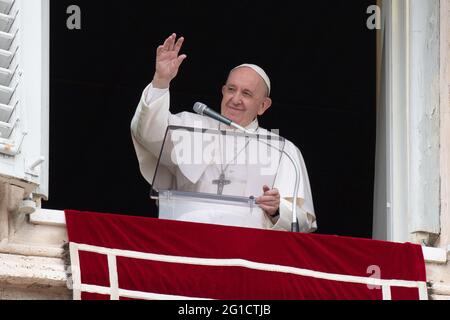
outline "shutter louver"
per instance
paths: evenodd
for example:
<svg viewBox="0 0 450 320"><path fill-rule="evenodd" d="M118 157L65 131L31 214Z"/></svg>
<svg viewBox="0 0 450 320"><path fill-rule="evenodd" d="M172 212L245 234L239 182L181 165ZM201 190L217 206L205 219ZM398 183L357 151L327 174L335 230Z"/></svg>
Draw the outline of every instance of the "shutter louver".
<svg viewBox="0 0 450 320"><path fill-rule="evenodd" d="M46 199L48 196L49 140L49 35L50 9L49 0L0 0L0 183L7 183L23 188L25 192L25 197L30 197Z"/></svg>
<svg viewBox="0 0 450 320"><path fill-rule="evenodd" d="M19 100L16 91L19 81L17 51L18 47L17 34L19 29L17 20L18 11L15 0L0 0L0 139L4 144L8 144L12 146L16 146L17 142L12 136L18 120L16 111ZM2 149L0 152L14 156L16 152L8 152L10 149Z"/></svg>

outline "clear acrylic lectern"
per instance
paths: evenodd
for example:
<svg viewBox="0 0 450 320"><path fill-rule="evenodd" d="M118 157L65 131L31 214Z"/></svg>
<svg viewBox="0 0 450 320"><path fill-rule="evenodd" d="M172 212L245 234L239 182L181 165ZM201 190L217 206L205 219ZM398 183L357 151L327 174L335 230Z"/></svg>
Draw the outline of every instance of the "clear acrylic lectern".
<svg viewBox="0 0 450 320"><path fill-rule="evenodd" d="M265 135L259 134L250 135L230 130L203 129L175 126L169 126L162 146L152 185L151 198L156 200L159 208L159 218L163 219L244 227L254 227L263 226L268 219L259 206L255 203L257 198L263 194L263 187L268 186L271 190L274 185L278 171L285 142L283 138L271 133Z"/></svg>

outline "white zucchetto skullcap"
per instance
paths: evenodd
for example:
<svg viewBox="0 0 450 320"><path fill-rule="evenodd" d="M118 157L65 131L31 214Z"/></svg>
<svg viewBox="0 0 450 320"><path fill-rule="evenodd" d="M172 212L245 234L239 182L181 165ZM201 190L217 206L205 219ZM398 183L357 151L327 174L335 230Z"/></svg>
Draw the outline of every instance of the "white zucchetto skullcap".
<svg viewBox="0 0 450 320"><path fill-rule="evenodd" d="M256 65L252 64L243 64L233 69L234 70L245 67L247 67L252 69L259 74L264 81L267 86L268 90L268 96L270 96L271 90L271 82L266 72L260 67Z"/></svg>

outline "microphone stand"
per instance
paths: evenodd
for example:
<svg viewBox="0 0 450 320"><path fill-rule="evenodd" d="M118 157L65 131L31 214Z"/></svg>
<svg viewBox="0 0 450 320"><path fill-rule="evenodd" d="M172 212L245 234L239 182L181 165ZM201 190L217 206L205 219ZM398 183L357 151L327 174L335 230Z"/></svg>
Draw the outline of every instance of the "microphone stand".
<svg viewBox="0 0 450 320"><path fill-rule="evenodd" d="M292 217L291 232L300 232L297 213L297 199L299 187L300 168L299 168L298 164L294 159L292 155L290 155L283 147L283 150L265 141L260 141L268 146L273 148L284 154L293 164L295 169L296 177L294 189L294 193L292 207ZM250 131L232 122L231 125L237 129L242 131L248 135L254 135Z"/></svg>

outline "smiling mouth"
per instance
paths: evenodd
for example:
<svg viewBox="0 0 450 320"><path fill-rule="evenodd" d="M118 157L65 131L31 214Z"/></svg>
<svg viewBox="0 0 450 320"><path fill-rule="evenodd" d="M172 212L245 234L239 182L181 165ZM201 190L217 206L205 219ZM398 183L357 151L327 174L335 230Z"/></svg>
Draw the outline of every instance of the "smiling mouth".
<svg viewBox="0 0 450 320"><path fill-rule="evenodd" d="M234 111L239 111L240 112L244 111L244 110L233 107L227 107L230 109Z"/></svg>

